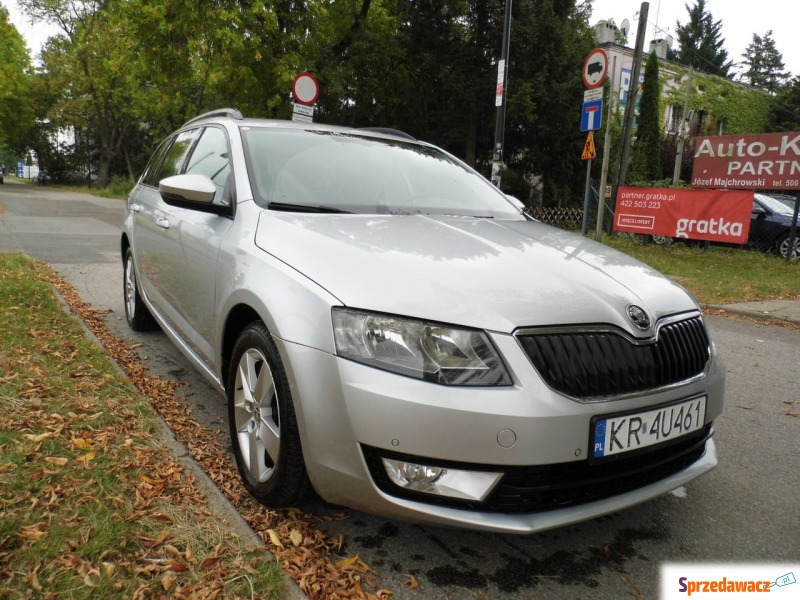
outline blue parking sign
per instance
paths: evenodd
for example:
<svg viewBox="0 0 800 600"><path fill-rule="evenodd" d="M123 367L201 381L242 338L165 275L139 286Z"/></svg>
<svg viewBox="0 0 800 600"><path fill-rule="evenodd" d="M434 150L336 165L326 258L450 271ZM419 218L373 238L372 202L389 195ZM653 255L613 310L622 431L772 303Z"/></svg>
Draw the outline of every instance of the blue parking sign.
<svg viewBox="0 0 800 600"><path fill-rule="evenodd" d="M584 132L597 130L601 128L603 103L602 99L582 103L583 107L581 117L581 131Z"/></svg>

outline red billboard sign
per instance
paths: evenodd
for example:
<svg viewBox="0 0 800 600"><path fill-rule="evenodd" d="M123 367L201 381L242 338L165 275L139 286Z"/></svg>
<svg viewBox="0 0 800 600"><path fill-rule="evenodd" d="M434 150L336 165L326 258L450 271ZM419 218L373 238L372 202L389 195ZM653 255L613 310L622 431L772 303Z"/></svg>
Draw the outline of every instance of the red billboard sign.
<svg viewBox="0 0 800 600"><path fill-rule="evenodd" d="M693 187L706 188L792 190L800 190L800 132L789 133L755 134L702 137L696 138L692 179L691 183Z"/></svg>
<svg viewBox="0 0 800 600"><path fill-rule="evenodd" d="M617 196L613 230L644 234L742 244L747 242L753 203L753 193L748 191L714 191L667 188L644 188L620 187Z"/></svg>

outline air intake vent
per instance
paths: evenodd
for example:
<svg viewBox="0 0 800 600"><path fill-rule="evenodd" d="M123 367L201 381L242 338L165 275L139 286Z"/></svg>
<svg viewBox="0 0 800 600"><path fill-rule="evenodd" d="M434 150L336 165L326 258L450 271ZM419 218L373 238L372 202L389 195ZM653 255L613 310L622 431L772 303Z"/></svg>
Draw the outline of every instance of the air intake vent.
<svg viewBox="0 0 800 600"><path fill-rule="evenodd" d="M636 343L617 331L596 331L532 333L524 333L517 336L525 352L538 372L552 389L578 399L623 395L660 388L686 381L702 374L710 358L710 343L702 318L695 317L663 325L658 331L657 342L644 344Z"/></svg>

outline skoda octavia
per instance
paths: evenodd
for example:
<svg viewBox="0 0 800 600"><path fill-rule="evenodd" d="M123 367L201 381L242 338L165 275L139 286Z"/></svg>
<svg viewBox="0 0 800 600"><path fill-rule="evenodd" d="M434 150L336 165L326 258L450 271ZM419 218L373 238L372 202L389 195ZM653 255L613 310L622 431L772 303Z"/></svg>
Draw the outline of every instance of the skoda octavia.
<svg viewBox="0 0 800 600"><path fill-rule="evenodd" d="M724 370L696 302L680 286L633 259L585 238L538 223L472 169L444 151L395 131L248 119L233 109L221 109L189 121L159 146L128 199L121 244L126 317L135 331L159 326L227 400L233 454L245 487L257 500L274 507L295 504L312 490L329 502L404 520L503 532L530 533L616 511L680 487L716 466L713 425L723 408Z"/></svg>

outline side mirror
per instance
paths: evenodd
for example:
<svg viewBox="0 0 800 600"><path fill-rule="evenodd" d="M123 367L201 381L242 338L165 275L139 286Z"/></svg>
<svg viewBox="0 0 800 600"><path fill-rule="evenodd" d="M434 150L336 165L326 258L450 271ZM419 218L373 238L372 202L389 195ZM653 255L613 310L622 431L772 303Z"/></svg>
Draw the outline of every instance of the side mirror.
<svg viewBox="0 0 800 600"><path fill-rule="evenodd" d="M210 179L206 175L190 174L184 174L165 178L159 182L159 190L164 201L169 204L177 202L185 202L207 204L213 202L216 192L216 187Z"/></svg>

